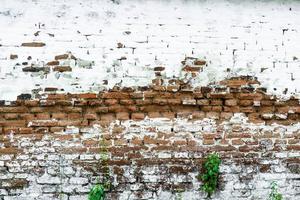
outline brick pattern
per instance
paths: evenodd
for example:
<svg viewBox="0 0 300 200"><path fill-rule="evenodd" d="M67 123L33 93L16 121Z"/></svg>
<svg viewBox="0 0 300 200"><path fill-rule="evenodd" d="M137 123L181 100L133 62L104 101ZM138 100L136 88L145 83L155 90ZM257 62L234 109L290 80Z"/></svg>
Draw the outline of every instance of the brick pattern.
<svg viewBox="0 0 300 200"><path fill-rule="evenodd" d="M216 85L191 89L185 85L168 86L158 85L137 90L131 88L115 89L98 93L60 94L51 92L41 95L41 99L31 99L31 95L21 94L17 101L7 102L2 100L0 108L1 143L0 154L0 197L7 199L11 196L22 195L30 199L35 195L42 199L49 198L84 199L91 186L101 174L101 167L99 163L99 136L103 135L110 155L109 164L113 187L109 194L109 199L172 199L179 195L178 191L183 191L184 198L202 199L205 195L198 191L200 183L195 177L201 170L201 164L205 155L210 152L218 152L223 159L220 189L214 199L265 199L269 189L269 183L276 179L282 186L285 197L292 199L300 194L298 184L300 164L300 127L298 126L300 109L299 100L294 98L284 101L279 100L274 96L267 95L254 77L236 77L221 82Z"/></svg>
<svg viewBox="0 0 300 200"><path fill-rule="evenodd" d="M300 126L263 125L246 122L246 117L235 115L231 120L218 125L215 120L208 119L200 120L174 119L147 119L136 121L129 120L112 122L108 127L95 126L91 127L67 127L62 130L56 127L50 131L45 128L39 127L44 133L34 133L1 135L1 140L5 147L0 149L0 165L1 171L0 196L10 199L18 195L31 199L35 196L44 199L50 198L57 199L85 199L90 187L101 174L99 136L103 135L109 154L109 164L111 180L113 186L108 195L108 199L177 199L180 190L184 199L202 199L206 196L198 190L200 183L196 178L201 169L203 159L207 153L214 151L219 153L222 158L221 172L219 190L213 198L217 200L229 199L266 199L269 192L271 181L277 181L280 185L280 190L286 199L294 199L299 196L300 144Z"/></svg>
<svg viewBox="0 0 300 200"><path fill-rule="evenodd" d="M59 129L63 129L67 126L71 126L84 127L96 124L106 125L115 120L141 120L147 117L161 117L166 118L191 117L194 119L213 118L219 121L227 120L232 117L234 113L245 113L251 122L268 124L277 123L286 125L299 122L300 116L300 109L299 100L295 98L283 101L272 96L266 94L264 88L252 88L253 78L244 78L239 79L235 78L221 82L222 86L199 87L192 89L187 89L179 85L175 91L173 86L154 85L148 88L140 88L140 90L135 90L131 88L116 89L99 93L65 94L50 93L42 95L41 99L30 99L30 96L20 95L17 101L8 102L2 101L0 105L0 123L1 127L0 132L5 134L14 133L18 133L45 132Z"/></svg>

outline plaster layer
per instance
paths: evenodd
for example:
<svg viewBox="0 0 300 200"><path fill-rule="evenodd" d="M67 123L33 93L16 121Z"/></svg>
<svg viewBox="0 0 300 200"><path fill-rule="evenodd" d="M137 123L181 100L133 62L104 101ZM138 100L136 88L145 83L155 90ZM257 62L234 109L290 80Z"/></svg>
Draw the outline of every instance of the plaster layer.
<svg viewBox="0 0 300 200"><path fill-rule="evenodd" d="M108 1L81 0L67 1L40 0L32 1L2 0L0 7L0 95L3 100L15 100L17 95L24 93L31 93L33 89L57 88L63 92L70 92L74 93L92 91L98 91L118 85L123 87L149 85L154 77L154 67L161 66L166 67L162 74L164 79L177 78L188 79L193 86L201 86L222 80L227 77L241 75L254 75L270 93L287 98L292 95L299 95L300 80L299 59L300 4L296 1L158 1L122 1L115 3ZM72 71L56 71L51 67L45 71L31 72L24 72L23 67L43 67L56 56L70 51L78 60L69 59L60 61L59 65L72 67ZM206 60L207 64L197 76L193 78L188 77L182 71L181 61L188 57L193 57ZM29 47L21 44L27 42L42 42L46 46L36 47ZM10 55L17 55L16 59Z"/></svg>

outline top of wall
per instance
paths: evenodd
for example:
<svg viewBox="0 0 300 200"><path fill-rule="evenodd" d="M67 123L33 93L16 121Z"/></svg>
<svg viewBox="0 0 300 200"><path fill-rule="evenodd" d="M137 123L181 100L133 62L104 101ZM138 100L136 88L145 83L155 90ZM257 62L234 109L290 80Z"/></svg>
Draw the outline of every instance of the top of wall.
<svg viewBox="0 0 300 200"><path fill-rule="evenodd" d="M47 88L57 88L63 92L69 92L76 93L81 92L98 91L118 85L122 87L150 85L156 76L155 67L163 67L159 76L163 79L181 78L195 86L204 86L233 76L244 75L256 76L263 87L268 89L268 93L275 94L282 97L299 96L300 92L300 24L298 20L300 16L300 3L296 1L249 1L241 3L237 1L182 1L122 1L118 2L84 0L68 1L39 0L33 1L2 0L0 7L0 99L15 100L20 93L31 93L34 88L37 93ZM186 57L198 58L207 62L196 69L196 74L182 70L187 65L192 65L195 60ZM55 57L64 54L68 56Z"/></svg>

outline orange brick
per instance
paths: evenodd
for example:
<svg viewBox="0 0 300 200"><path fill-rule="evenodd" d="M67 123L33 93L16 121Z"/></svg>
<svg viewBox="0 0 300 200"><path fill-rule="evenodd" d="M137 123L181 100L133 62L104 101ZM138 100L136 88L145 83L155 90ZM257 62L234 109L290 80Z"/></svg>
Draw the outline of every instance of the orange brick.
<svg viewBox="0 0 300 200"><path fill-rule="evenodd" d="M104 102L105 105L115 105L119 103L120 102L116 99L106 99Z"/></svg>
<svg viewBox="0 0 300 200"><path fill-rule="evenodd" d="M4 117L5 119L10 120L14 119L18 119L18 114L10 113L9 114L5 114Z"/></svg>
<svg viewBox="0 0 300 200"><path fill-rule="evenodd" d="M103 114L100 116L101 120L107 121L111 121L115 120L115 114L109 113L107 114Z"/></svg>
<svg viewBox="0 0 300 200"><path fill-rule="evenodd" d="M96 120L98 118L97 115L98 114L92 113L88 113L84 114L84 119Z"/></svg>
<svg viewBox="0 0 300 200"><path fill-rule="evenodd" d="M210 104L210 101L207 99L198 99L197 101L197 105L201 105L206 106Z"/></svg>
<svg viewBox="0 0 300 200"><path fill-rule="evenodd" d="M120 120L128 120L129 118L129 114L126 112L120 112L116 113L116 118Z"/></svg>
<svg viewBox="0 0 300 200"><path fill-rule="evenodd" d="M141 120L145 118L145 114L143 113L132 113L131 115L131 119L137 120Z"/></svg>
<svg viewBox="0 0 300 200"><path fill-rule="evenodd" d="M221 100L216 99L212 99L210 102L210 105L215 105L213 106L219 105L223 105L223 101Z"/></svg>
<svg viewBox="0 0 300 200"><path fill-rule="evenodd" d="M157 118L161 117L161 114L158 112L149 112L148 115L149 118Z"/></svg>
<svg viewBox="0 0 300 200"><path fill-rule="evenodd" d="M229 100L225 100L225 105L228 106L236 106L237 104L237 100L235 99L227 99Z"/></svg>
<svg viewBox="0 0 300 200"><path fill-rule="evenodd" d="M47 113L40 113L36 114L36 119L44 120L45 119L50 119L50 115Z"/></svg>
<svg viewBox="0 0 300 200"><path fill-rule="evenodd" d="M240 100L239 103L239 105L244 106L249 106L253 105L253 100Z"/></svg>

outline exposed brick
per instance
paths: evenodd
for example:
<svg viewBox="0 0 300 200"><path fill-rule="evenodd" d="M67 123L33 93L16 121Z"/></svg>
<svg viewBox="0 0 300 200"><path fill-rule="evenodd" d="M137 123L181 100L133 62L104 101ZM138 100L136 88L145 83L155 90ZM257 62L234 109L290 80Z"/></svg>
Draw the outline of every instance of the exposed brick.
<svg viewBox="0 0 300 200"><path fill-rule="evenodd" d="M223 105L223 101L218 99L214 99L210 101L210 105L215 105L213 106L219 105Z"/></svg>
<svg viewBox="0 0 300 200"><path fill-rule="evenodd" d="M252 106L253 104L253 100L240 100L239 103L239 105L244 106Z"/></svg>
<svg viewBox="0 0 300 200"><path fill-rule="evenodd" d="M69 66L55 66L54 68L53 66L53 71L62 72L68 72L72 71L72 68Z"/></svg>
<svg viewBox="0 0 300 200"><path fill-rule="evenodd" d="M46 45L45 43L39 42L29 42L25 43L22 43L21 46L26 47L42 47Z"/></svg>
<svg viewBox="0 0 300 200"><path fill-rule="evenodd" d="M116 119L123 120L128 120L130 118L129 113L125 112L120 112L116 113Z"/></svg>
<svg viewBox="0 0 300 200"><path fill-rule="evenodd" d="M210 101L207 99L198 99L197 101L197 105L201 105L206 106L210 104Z"/></svg>
<svg viewBox="0 0 300 200"><path fill-rule="evenodd" d="M131 119L139 120L144 119L145 115L144 113L132 113L131 115Z"/></svg>
<svg viewBox="0 0 300 200"><path fill-rule="evenodd" d="M229 100L225 100L225 105L228 106L236 106L237 104L237 100L235 99L227 99Z"/></svg>

